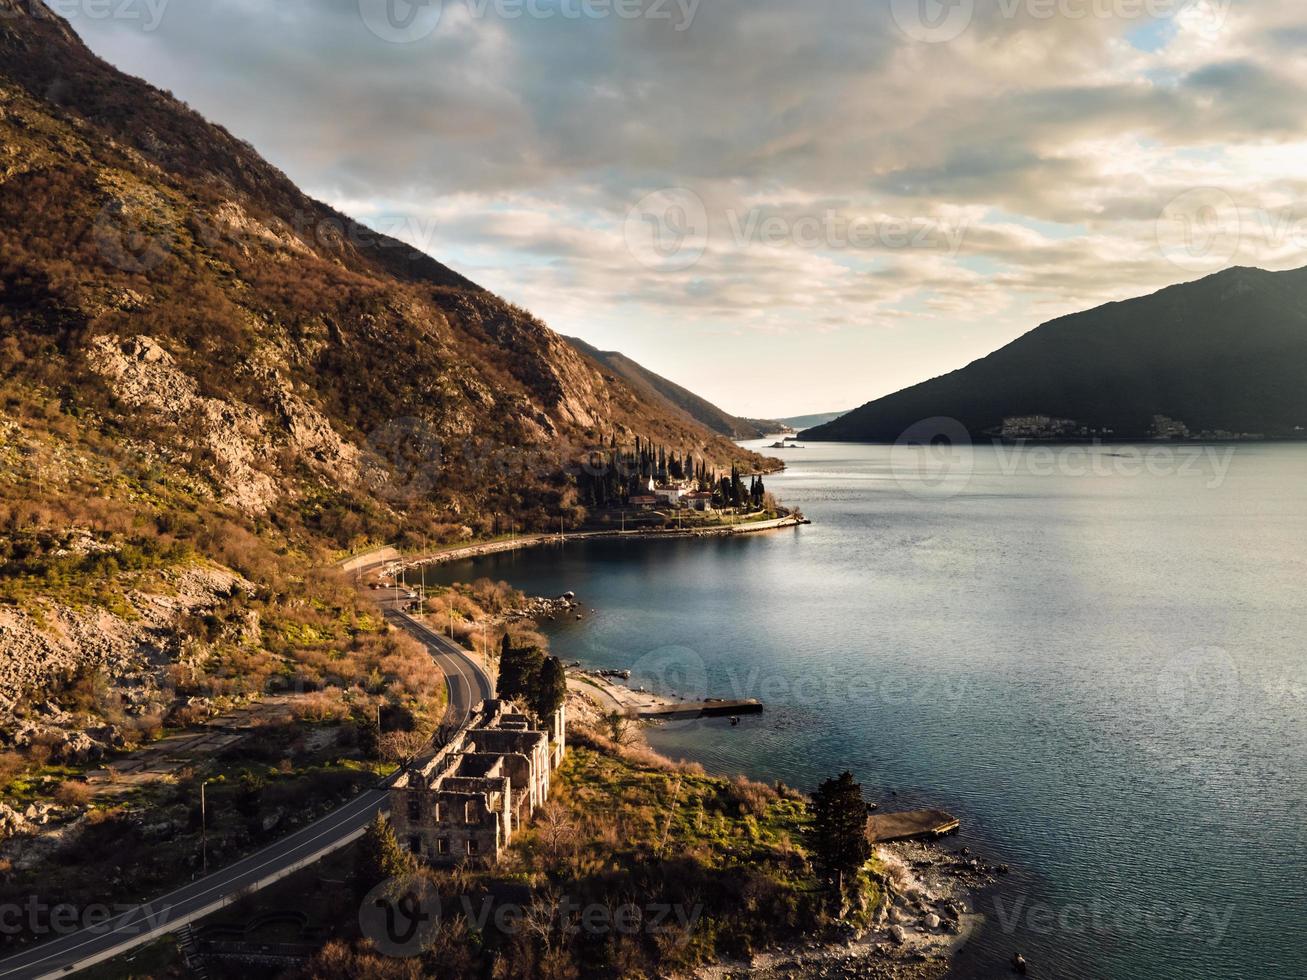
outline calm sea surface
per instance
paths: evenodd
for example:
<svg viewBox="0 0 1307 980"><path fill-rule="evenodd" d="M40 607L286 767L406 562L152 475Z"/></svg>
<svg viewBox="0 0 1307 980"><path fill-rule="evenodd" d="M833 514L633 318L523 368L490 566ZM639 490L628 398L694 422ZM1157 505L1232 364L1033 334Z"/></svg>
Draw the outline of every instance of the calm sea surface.
<svg viewBox="0 0 1307 980"><path fill-rule="evenodd" d="M808 787L847 767L886 809L919 804L941 805L964 819L961 844L1014 871L979 902L986 924L959 960L958 976L1008 975L1006 963L1019 948L1039 977L1305 977L1307 965L1307 446L1047 448L996 449L926 459L888 446L813 445L785 453L790 470L767 481L770 489L814 519L811 527L717 541L595 542L540 549L433 570L432 582L495 576L537 595L575 590L590 615L552 631L555 653L594 666L627 667L666 693L761 698L767 711L740 724L694 722L652 732L656 747L710 768Z"/></svg>

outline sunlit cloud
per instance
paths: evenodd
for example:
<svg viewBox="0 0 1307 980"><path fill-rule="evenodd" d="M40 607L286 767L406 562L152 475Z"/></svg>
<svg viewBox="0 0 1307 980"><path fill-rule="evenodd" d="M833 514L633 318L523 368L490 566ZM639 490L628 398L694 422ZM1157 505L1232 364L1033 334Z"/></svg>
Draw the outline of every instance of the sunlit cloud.
<svg viewBox="0 0 1307 980"><path fill-rule="evenodd" d="M1307 160L1307 8L1292 0L1183 0L1155 5L1064 0L1059 4L977 0L955 37L919 41L884 2L703 0L685 26L650 18L510 18L471 0L446 0L430 34L397 44L368 29L356 0L213 3L171 5L155 32L107 19L74 25L109 60L168 88L252 142L310 192L416 245L539 314L557 329L624 351L737 411L758 415L847 407L978 357L1052 316L1145 292L1235 263L1284 268L1307 264L1307 210L1299 206ZM694 207L636 216L669 254L650 259L631 243L632 208L663 188ZM690 262L677 261L675 235L704 235Z"/></svg>

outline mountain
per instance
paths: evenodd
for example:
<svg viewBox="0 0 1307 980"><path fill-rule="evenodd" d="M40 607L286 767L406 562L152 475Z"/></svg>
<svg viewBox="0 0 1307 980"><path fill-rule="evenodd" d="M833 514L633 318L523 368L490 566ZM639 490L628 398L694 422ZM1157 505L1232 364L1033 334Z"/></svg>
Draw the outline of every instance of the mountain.
<svg viewBox="0 0 1307 980"><path fill-rule="evenodd" d="M517 511L522 481L497 482L478 472L495 447L542 454L561 465L590 444L638 437L695 452L723 465L744 457L733 445L619 379L607 376L545 325L420 252L369 230L305 195L249 147L164 93L113 69L86 49L64 21L23 0L0 0L1 108L0 204L5 320L0 329L11 384L47 384L79 418L102 412L129 430L144 426L218 457L207 470L217 497L249 513L265 511L305 482L370 493L395 461L386 440L394 428L416 428L441 448L437 503L459 509Z"/></svg>
<svg viewBox="0 0 1307 980"><path fill-rule="evenodd" d="M779 419L782 424L796 430L805 430L831 422L849 413L845 412L832 412L815 414Z"/></svg>
<svg viewBox="0 0 1307 980"><path fill-rule="evenodd" d="M1002 432L1005 420L1040 415L1053 421L1010 422L1007 430L1055 435L1108 430L1114 439L1136 439L1168 434L1301 436L1307 416L1307 268L1277 273L1250 268L1233 268L1197 281L1170 287L1148 296L1111 304L1048 322L994 353L958 370L872 402L840 418L802 433L811 440L892 442L917 421L943 416L955 419L974 435Z"/></svg>
<svg viewBox="0 0 1307 980"><path fill-rule="evenodd" d="M0 666L0 710L29 684L72 675L80 662L157 669L181 650L185 623L187 650L211 647L198 638L251 612L231 596L252 589L264 622L292 622L286 629L233 627L232 637L361 636L353 601L315 571L336 557L373 543L393 541L410 547L583 520L588 502L577 476L599 450L642 443L753 472L774 465L594 364L536 318L407 245L376 233L304 194L249 146L170 96L96 58L65 22L29 0L0 0ZM250 680L254 654L243 648L226 661L234 678ZM298 677L299 664L275 668ZM277 641L295 654L305 645Z"/></svg>
<svg viewBox="0 0 1307 980"><path fill-rule="evenodd" d="M718 433L732 439L756 439L783 430L784 426L772 421L751 419L733 416L699 396L651 371L619 352L602 351L578 338L566 337L570 344L597 364L611 376L623 381L651 402L661 402Z"/></svg>

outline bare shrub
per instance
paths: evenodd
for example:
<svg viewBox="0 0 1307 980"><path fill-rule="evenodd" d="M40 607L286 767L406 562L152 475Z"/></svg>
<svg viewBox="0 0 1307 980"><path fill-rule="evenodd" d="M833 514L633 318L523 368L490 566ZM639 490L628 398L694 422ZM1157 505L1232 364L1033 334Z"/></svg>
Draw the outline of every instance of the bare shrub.
<svg viewBox="0 0 1307 980"><path fill-rule="evenodd" d="M772 787L749 780L741 775L725 785L724 794L730 802L734 804L742 816L747 815L758 817L765 815L770 805L779 799L779 794Z"/></svg>
<svg viewBox="0 0 1307 980"><path fill-rule="evenodd" d="M345 702L342 691L337 690L330 691L315 691L296 698L290 705L290 711L296 720L318 723L343 721L350 716L350 707Z"/></svg>
<svg viewBox="0 0 1307 980"><path fill-rule="evenodd" d="M0 753L0 789L4 788L26 769L27 762L18 752L6 751Z"/></svg>
<svg viewBox="0 0 1307 980"><path fill-rule="evenodd" d="M57 789L54 795L57 802L67 806L83 807L89 803L95 795L92 787L85 783L71 780L62 783Z"/></svg>

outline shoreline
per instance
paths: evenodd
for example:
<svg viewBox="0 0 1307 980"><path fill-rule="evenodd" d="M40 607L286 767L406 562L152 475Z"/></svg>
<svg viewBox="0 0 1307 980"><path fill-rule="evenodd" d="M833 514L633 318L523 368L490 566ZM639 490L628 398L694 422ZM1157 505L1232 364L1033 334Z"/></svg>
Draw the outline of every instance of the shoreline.
<svg viewBox="0 0 1307 980"><path fill-rule="evenodd" d="M981 929L986 919L979 909L982 896L997 883L1000 866L987 864L972 856L969 847L951 848L941 839L873 842L874 852L884 870L884 903L868 926L835 925L836 936L764 948L744 960L725 960L698 968L685 975L700 980L729 980L744 973L769 980L838 976L873 978L877 980L943 980L954 975L955 959ZM618 704L606 690L612 681L600 686L591 675L568 672L568 715L588 727L596 728L611 704ZM670 766L703 765L692 760L673 758L649 744L644 729L659 722L633 719L630 748L654 757ZM728 779L734 775L709 769L708 774Z"/></svg>
<svg viewBox="0 0 1307 980"><path fill-rule="evenodd" d="M874 851L886 869L885 902L872 923L861 929L845 926L837 937L759 950L746 962L722 962L701 968L688 975L705 980L726 980L743 972L767 978L798 977L857 976L887 980L945 980L956 975L957 959L984 927L987 918L980 910L982 898L996 885L1006 866L985 862L972 855L970 847L945 844L944 838L873 843ZM567 674L569 714L582 703L588 707L572 716L596 728L614 709L630 718L628 710L636 704L673 707L681 701L674 695L635 690L586 668L569 667ZM535 535L530 537L469 545L436 554L387 562L381 574L391 574L400 569L472 559L558 541L559 535ZM809 522L794 517L696 532L585 532L565 536L565 540L624 537L636 538L724 536L798 525ZM645 729L660 723L658 719L631 717L632 746L674 767L695 762L675 759L650 745ZM735 775L710 769L710 774L729 779Z"/></svg>
<svg viewBox="0 0 1307 980"><path fill-rule="evenodd" d="M461 561L550 544L606 539L631 540L679 539L725 537L810 525L809 519L794 514L778 518L702 528L628 531L612 530L570 532L562 534L542 533L471 544L415 556L402 555L392 546L382 546L361 554L350 556L336 564L344 571L361 576L372 574L387 575L399 570Z"/></svg>

